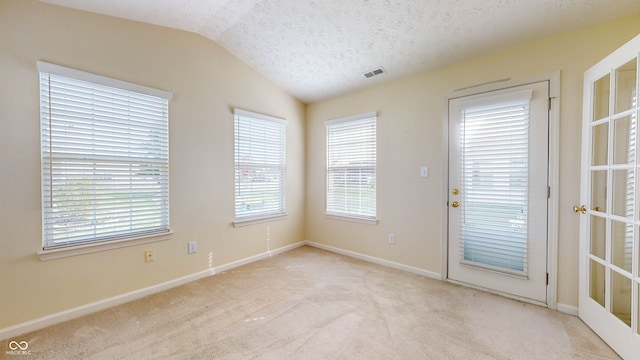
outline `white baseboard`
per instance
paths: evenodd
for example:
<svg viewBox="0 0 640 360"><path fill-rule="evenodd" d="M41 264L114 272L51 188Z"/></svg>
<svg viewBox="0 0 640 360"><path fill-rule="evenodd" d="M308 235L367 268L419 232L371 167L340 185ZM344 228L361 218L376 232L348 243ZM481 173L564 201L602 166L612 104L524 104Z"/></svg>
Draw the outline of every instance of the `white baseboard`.
<svg viewBox="0 0 640 360"><path fill-rule="evenodd" d="M240 260L212 268L166 282L137 290L81 306L56 313L15 325L0 329L0 340L5 340L30 332L96 312L129 302L185 284L194 281L263 259L292 250L299 247L303 246L307 243L303 241Z"/></svg>
<svg viewBox="0 0 640 360"><path fill-rule="evenodd" d="M305 241L305 244L314 247L324 250L340 254L362 260L384 266L405 271L437 280L441 280L441 274L418 268L402 264L379 258L355 252L334 247L310 241Z"/></svg>
<svg viewBox="0 0 640 360"><path fill-rule="evenodd" d="M568 305L559 303L557 303L557 311L571 315L575 316L579 316L579 311L578 307Z"/></svg>
<svg viewBox="0 0 640 360"><path fill-rule="evenodd" d="M200 272L159 284L109 298L42 317L12 326L0 329L0 340L8 339L15 336L47 327L56 324L76 318L106 309L151 295L193 281L209 276L213 274L213 268Z"/></svg>
<svg viewBox="0 0 640 360"><path fill-rule="evenodd" d="M259 254L243 259L226 264L214 267L214 274L216 274L236 268L245 265L277 255L294 249L300 247L304 246L307 242L303 241L276 249Z"/></svg>
<svg viewBox="0 0 640 360"><path fill-rule="evenodd" d="M386 260L362 254L355 252L318 243L306 240L304 243L309 246L344 255L366 261L393 268L405 271L438 280L442 280L441 274ZM568 305L560 303L556 303L556 310L560 312L575 316L578 316L578 307ZM499 295L515 298L514 299L527 301L529 300L514 297L504 294ZM546 306L540 303L534 302L536 304ZM480 289L484 291L489 291L486 289ZM465 287L470 285L464 284Z"/></svg>
<svg viewBox="0 0 640 360"><path fill-rule="evenodd" d="M303 241L273 250L212 268L166 282L81 306L8 327L0 329L0 340L5 340L33 331L103 310L135 300L219 273L223 272L286 252L302 246L306 245L388 267L405 271L441 281L441 275L438 273L350 251L310 241ZM557 310L571 315L578 316L578 307L557 303Z"/></svg>

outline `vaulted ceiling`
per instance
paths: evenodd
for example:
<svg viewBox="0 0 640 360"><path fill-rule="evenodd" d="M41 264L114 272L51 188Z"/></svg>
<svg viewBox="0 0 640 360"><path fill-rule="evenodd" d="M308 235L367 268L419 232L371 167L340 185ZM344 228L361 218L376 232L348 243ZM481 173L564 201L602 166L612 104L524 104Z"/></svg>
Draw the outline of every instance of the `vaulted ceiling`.
<svg viewBox="0 0 640 360"><path fill-rule="evenodd" d="M303 102L314 102L509 47L514 45L631 14L640 12L640 1L636 0L41 0L48 3L185 30L200 34L218 43ZM362 74L381 67L386 71L382 75L367 78Z"/></svg>

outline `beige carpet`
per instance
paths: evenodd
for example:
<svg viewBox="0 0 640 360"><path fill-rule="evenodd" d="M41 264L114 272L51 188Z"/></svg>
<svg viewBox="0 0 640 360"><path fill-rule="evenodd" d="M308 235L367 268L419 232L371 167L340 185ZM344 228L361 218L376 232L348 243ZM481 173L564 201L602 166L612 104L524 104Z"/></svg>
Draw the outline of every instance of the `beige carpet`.
<svg viewBox="0 0 640 360"><path fill-rule="evenodd" d="M0 356L14 359L329 359L617 359L616 354L577 318L540 307L360 261L309 247L305 247L133 302L18 337L29 342L30 356L9 356L3 351Z"/></svg>

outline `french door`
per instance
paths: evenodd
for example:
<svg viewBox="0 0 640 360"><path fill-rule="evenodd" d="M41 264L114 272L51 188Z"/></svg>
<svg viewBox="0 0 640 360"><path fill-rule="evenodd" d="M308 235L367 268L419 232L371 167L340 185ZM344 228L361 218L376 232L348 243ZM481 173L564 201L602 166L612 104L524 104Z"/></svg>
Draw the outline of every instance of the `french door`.
<svg viewBox="0 0 640 360"><path fill-rule="evenodd" d="M640 359L640 253L638 240L640 221L640 190L636 177L640 169L638 153L638 60L640 53L640 35L608 56L585 73L584 84L581 187L581 205L574 207L574 211L582 214L580 225L580 258L579 317L620 355L626 359Z"/></svg>
<svg viewBox="0 0 640 360"><path fill-rule="evenodd" d="M548 174L549 80L531 84L457 98L449 99L449 124L448 267L448 279L539 303L547 303L547 234Z"/></svg>

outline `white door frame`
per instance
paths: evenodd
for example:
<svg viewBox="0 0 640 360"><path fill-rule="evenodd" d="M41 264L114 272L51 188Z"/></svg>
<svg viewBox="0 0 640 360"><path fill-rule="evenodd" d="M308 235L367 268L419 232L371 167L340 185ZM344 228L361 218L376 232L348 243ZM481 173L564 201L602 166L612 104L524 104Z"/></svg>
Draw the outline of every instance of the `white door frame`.
<svg viewBox="0 0 640 360"><path fill-rule="evenodd" d="M449 100L455 98L519 86L544 81L549 81L550 110L549 115L549 167L548 171L550 190L550 196L548 200L547 264L548 281L546 307L557 310L558 223L559 173L559 126L560 104L560 71L521 80L506 79L457 90L445 98L443 112L443 179L441 197L442 220L441 259L441 280L448 281L448 221L449 163ZM506 294L501 295L531 302L526 299ZM492 293L491 289L483 289Z"/></svg>

